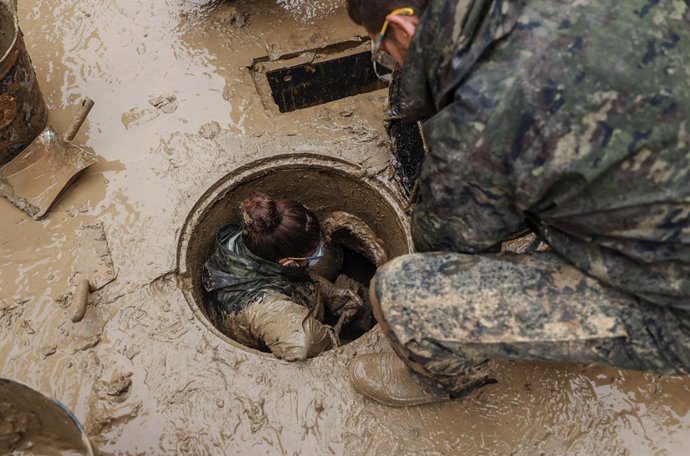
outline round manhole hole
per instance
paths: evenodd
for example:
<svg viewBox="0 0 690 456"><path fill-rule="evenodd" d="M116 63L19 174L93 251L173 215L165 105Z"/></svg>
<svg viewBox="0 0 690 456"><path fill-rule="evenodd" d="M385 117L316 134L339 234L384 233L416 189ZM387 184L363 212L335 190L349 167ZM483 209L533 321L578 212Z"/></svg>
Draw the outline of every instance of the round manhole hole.
<svg viewBox="0 0 690 456"><path fill-rule="evenodd" d="M217 233L225 224L240 223L239 202L259 192L268 194L273 198L299 201L315 213L321 220L335 212L344 211L362 220L373 230L382 242L388 259L409 253L411 244L407 219L402 204L393 190L374 178L363 175L361 168L341 160L312 154L273 157L248 164L223 178L204 194L189 216L181 233L178 255L178 269L186 298L195 313L214 335L233 345L257 354L271 355L237 343L213 325L209 310L212 304L201 283L202 267L213 250ZM355 251L346 257L344 268L353 271L353 277L366 285L376 268ZM362 332L349 335L344 339L355 342Z"/></svg>

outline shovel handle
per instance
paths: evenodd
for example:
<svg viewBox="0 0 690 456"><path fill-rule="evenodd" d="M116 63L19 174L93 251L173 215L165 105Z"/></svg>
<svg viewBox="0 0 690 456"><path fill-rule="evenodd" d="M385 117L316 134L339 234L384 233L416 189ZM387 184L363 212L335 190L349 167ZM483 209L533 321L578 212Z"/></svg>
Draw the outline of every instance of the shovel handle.
<svg viewBox="0 0 690 456"><path fill-rule="evenodd" d="M82 100L79 109L72 119L63 137L65 141L70 141L74 138L87 117L89 113L95 104L93 100L87 97Z"/></svg>
<svg viewBox="0 0 690 456"><path fill-rule="evenodd" d="M74 323L80 322L84 318L87 308L90 289L90 284L88 278L80 280L74 293L73 294L69 312L71 320Z"/></svg>

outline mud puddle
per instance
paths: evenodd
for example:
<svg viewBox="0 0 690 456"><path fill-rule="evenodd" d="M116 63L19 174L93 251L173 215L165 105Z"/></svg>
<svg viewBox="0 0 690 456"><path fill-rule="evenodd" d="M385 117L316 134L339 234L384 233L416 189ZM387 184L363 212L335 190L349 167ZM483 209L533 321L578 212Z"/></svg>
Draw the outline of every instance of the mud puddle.
<svg viewBox="0 0 690 456"><path fill-rule="evenodd" d="M184 281L177 278L179 241L189 214L218 180L251 162L281 154L314 154L338 159L356 168L359 176L392 190L382 119L387 99L383 90L284 114L268 111L248 68L256 58L282 55L353 39L361 32L347 21L342 2L165 0L146 4L134 2L27 0L19 3L20 24L50 111L49 122L61 131L68 124L72 106L85 94L98 103L75 141L93 148L101 162L88 170L43 222L33 222L8 203L0 200L0 376L16 379L60 400L73 410L102 454L583 454L683 454L690 443L690 381L608 369L530 364L506 364L502 383L471 401L403 410L388 409L366 401L350 390L346 365L357 352L390 350L378 331L370 332L356 342L305 363L290 365L233 347L214 335L186 301ZM82 229L101 223L116 279L92 294L83 322L71 323L68 311Z"/></svg>

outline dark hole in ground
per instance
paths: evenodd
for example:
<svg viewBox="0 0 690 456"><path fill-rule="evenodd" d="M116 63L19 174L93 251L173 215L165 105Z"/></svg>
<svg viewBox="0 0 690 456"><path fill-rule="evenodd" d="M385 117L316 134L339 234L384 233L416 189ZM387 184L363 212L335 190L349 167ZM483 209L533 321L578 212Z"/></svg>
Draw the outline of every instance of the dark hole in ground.
<svg viewBox="0 0 690 456"><path fill-rule="evenodd" d="M364 287L368 289L369 283L376 271L376 266L367 258L363 255L346 247L343 247L343 265L340 273L358 282ZM341 343L348 343L358 338L364 334L374 326L375 322L372 317L372 311L370 302L368 300L368 293L364 293L366 308L355 317L353 321L344 326L340 335ZM338 317L330 313L326 307L325 318L325 323L332 326L337 323Z"/></svg>
<svg viewBox="0 0 690 456"><path fill-rule="evenodd" d="M386 84L378 79L373 69L371 57L371 52L367 51L318 63L308 63L270 71L266 74L273 97L281 113L289 112L322 104L344 98L385 88ZM379 66L381 72L386 70Z"/></svg>
<svg viewBox="0 0 690 456"><path fill-rule="evenodd" d="M199 318L220 337L230 343L238 342L222 332L222 328L215 322L213 306L201 283L203 265L215 247L216 234L226 223L239 223L241 219L238 208L242 200L258 192L269 193L272 197L293 199L301 202L311 209L322 221L335 212L343 211L359 218L380 238L381 246L389 259L410 252L404 213L399 201L391 196L387 189L361 178L358 167L342 161L314 154L289 154L276 156L247 165L216 183L199 201L188 218L180 238L178 264L180 276L189 283L182 288L187 300ZM364 246L356 243L344 233L334 233L333 241L351 250L344 259L345 273L366 286L373 273L373 263L366 259L372 255ZM341 334L343 344L353 341L367 330L346 329ZM353 252L364 252L362 257Z"/></svg>
<svg viewBox="0 0 690 456"><path fill-rule="evenodd" d="M369 282L376 272L376 266L367 258L363 255L348 248L344 248L344 255L343 268L341 273L346 275L358 282L367 287Z"/></svg>

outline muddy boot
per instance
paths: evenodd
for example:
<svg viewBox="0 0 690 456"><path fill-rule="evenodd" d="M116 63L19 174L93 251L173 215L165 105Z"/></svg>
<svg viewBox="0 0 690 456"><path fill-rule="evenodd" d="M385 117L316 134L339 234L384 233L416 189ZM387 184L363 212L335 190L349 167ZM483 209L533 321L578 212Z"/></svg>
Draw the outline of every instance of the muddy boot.
<svg viewBox="0 0 690 456"><path fill-rule="evenodd" d="M359 393L368 398L388 406L399 407L412 406L438 402L452 399L450 395L440 392L432 392L426 389L417 381L413 377L404 364L395 353L372 353L358 356L353 359L349 366L350 377L353 388Z"/></svg>
<svg viewBox="0 0 690 456"><path fill-rule="evenodd" d="M468 336L469 343L463 339L462 328L463 319L457 316L466 306L455 307L452 296L458 287L449 292L428 280L429 274L419 271L420 265L415 256L411 255L397 258L379 269L369 288L369 296L375 318L386 336L393 350L414 380L421 384L424 390L442 398L460 399L473 396L487 385L497 383L498 373L490 357L466 347L476 345L477 336ZM430 276L438 278L439 273L435 272Z"/></svg>

